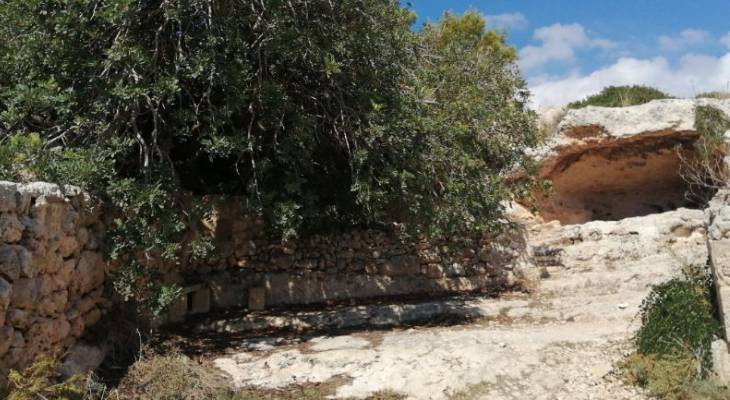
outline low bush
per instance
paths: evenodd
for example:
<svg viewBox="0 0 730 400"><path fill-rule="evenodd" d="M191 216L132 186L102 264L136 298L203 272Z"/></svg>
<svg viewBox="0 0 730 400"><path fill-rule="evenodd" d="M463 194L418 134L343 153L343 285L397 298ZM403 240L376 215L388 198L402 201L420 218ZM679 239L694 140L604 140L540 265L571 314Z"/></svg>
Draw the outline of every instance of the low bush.
<svg viewBox="0 0 730 400"><path fill-rule="evenodd" d="M605 88L599 93L588 97L580 101L569 103L568 108L573 109L583 108L589 106L614 107L621 107L644 104L654 100L671 98L669 95L657 89L645 86L634 85L636 86L610 86Z"/></svg>
<svg viewBox="0 0 730 400"><path fill-rule="evenodd" d="M720 326L713 316L713 306L710 300L711 280L705 268L688 267L683 276L655 286L639 308L642 325L635 337L636 352L628 357L622 364L623 377L629 382L645 388L654 395L662 399L677 400L693 399L699 390L710 391L730 395L726 390L710 381L712 365L711 343L720 332Z"/></svg>
<svg viewBox="0 0 730 400"><path fill-rule="evenodd" d="M719 332L720 326L712 314L712 304L710 300L710 290L711 280L698 268L693 268L682 276L654 287L641 306L640 314L642 325L636 336L637 351L641 354L673 359L690 355L699 362L700 375L705 375L711 368L711 344L714 338Z"/></svg>

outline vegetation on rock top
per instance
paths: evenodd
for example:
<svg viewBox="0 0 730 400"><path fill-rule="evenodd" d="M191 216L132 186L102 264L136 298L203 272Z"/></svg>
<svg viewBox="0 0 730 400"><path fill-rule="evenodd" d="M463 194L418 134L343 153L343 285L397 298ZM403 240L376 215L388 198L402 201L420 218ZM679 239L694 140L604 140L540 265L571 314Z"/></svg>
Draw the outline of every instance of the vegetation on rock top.
<svg viewBox="0 0 730 400"><path fill-rule="evenodd" d="M657 89L645 86L635 85L633 86L609 86L605 88L599 93L588 97L582 100L568 104L568 109L574 109L583 108L589 106L612 107L622 107L645 104L653 100L671 98L669 95Z"/></svg>

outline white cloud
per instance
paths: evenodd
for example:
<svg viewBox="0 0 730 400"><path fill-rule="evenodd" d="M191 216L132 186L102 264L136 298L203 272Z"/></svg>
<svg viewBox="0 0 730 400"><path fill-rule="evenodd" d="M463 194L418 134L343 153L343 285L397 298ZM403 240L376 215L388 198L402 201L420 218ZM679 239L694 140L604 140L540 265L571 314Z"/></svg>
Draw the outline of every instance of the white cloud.
<svg viewBox="0 0 730 400"><path fill-rule="evenodd" d="M697 29L686 29L681 31L678 36L671 36L663 35L658 38L658 41L661 48L667 50L679 50L691 46L703 43L707 41L709 37L709 33L703 30Z"/></svg>
<svg viewBox="0 0 730 400"><path fill-rule="evenodd" d="M727 34L720 39L720 42L725 46L730 49L730 32L727 33Z"/></svg>
<svg viewBox="0 0 730 400"><path fill-rule="evenodd" d="M614 43L605 39L598 39L590 38L586 32L583 26L577 23L569 24L557 23L553 25L539 28L534 32L533 37L542 43L538 46L526 46L520 50L520 66L523 71L528 71L552 61L572 61L575 56L575 50L583 48L589 48L596 47L606 49L614 47Z"/></svg>
<svg viewBox="0 0 730 400"><path fill-rule="evenodd" d="M563 77L545 76L529 79L532 93L533 106L537 108L565 104L599 92L604 87L612 85L631 85L638 84L656 87L672 95L682 97L692 97L698 93L726 88L730 82L730 52L718 58L701 54L685 54L675 67L665 58L661 57L649 59L621 58L613 64L585 75L575 71Z"/></svg>
<svg viewBox="0 0 730 400"><path fill-rule="evenodd" d="M526 28L528 25L528 21L526 17L522 13L517 12L513 13L508 13L493 15L486 15L488 26L508 30L517 30Z"/></svg>

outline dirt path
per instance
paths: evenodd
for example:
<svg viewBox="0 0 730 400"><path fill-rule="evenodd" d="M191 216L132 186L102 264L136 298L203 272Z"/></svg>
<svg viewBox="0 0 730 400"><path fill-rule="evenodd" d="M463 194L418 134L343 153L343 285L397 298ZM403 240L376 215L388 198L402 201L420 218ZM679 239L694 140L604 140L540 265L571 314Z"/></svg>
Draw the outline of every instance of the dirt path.
<svg viewBox="0 0 730 400"><path fill-rule="evenodd" d="M241 386L279 387L297 383L326 381L336 377L347 377L350 381L338 388L337 397L363 397L381 390L394 390L415 399L643 399L643 394L622 384L611 372L617 362L630 348L630 339L638 324L635 318L639 305L652 285L676 275L685 264L707 262L702 211L681 210L615 222L593 222L577 226L537 225L529 228L529 245L537 255L549 253L554 256L535 257L535 269L544 268L543 277L533 294L494 299L469 300L465 306L480 308L480 314L490 316L465 325L395 330L379 333L357 333L332 337L322 336L294 345L259 345L215 361L217 366L232 376L234 384Z"/></svg>

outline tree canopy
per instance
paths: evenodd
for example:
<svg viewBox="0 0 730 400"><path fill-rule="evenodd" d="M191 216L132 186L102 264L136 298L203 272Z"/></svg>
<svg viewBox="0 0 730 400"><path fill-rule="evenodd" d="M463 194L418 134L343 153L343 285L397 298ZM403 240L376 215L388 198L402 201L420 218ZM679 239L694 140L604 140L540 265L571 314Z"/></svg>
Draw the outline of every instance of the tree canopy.
<svg viewBox="0 0 730 400"><path fill-rule="evenodd" d="M200 214L183 209L182 195L220 194L240 198L252 212L265 216L273 230L284 238L341 227L386 226L396 221L432 235L493 227L500 211L499 202L511 194L500 177L524 162L524 149L537 140L533 117L526 107L528 93L515 65L516 54L499 31L488 29L484 18L473 11L460 16L447 14L438 22L413 30L414 14L394 0L236 0L219 2L207 0L4 0L0 6L0 175L6 179L41 179L80 184L129 216L118 224L111 255L118 258L140 249L174 258L204 253L209 244L183 242L184 233Z"/></svg>

